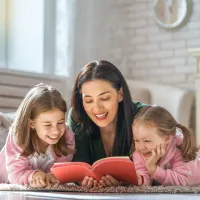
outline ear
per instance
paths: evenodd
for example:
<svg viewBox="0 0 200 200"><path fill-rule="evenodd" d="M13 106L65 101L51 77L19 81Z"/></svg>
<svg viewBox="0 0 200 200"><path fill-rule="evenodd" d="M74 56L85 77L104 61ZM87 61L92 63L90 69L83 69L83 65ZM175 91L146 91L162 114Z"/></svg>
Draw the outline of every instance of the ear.
<svg viewBox="0 0 200 200"><path fill-rule="evenodd" d="M35 129L34 125L34 121L30 119L29 121L30 127L34 130Z"/></svg>
<svg viewBox="0 0 200 200"><path fill-rule="evenodd" d="M122 88L120 88L119 93L119 102L123 101L123 92Z"/></svg>

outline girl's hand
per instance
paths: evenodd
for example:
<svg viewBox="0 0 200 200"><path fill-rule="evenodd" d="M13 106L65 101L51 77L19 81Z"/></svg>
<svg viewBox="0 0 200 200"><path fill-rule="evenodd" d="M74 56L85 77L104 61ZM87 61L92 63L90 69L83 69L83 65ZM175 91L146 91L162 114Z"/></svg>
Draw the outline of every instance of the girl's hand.
<svg viewBox="0 0 200 200"><path fill-rule="evenodd" d="M90 177L86 176L80 184L81 186L85 186L89 188L93 188L92 187L98 186L98 181L96 180L92 177Z"/></svg>
<svg viewBox="0 0 200 200"><path fill-rule="evenodd" d="M46 173L42 171L38 170L40 171L37 171L33 174L31 184L30 182L30 186L35 187L43 187L47 186L46 181Z"/></svg>
<svg viewBox="0 0 200 200"><path fill-rule="evenodd" d="M60 183L59 182L55 176L51 173L48 173L46 176L46 183L49 187L50 186Z"/></svg>
<svg viewBox="0 0 200 200"><path fill-rule="evenodd" d="M157 146L155 150L154 148L152 151L152 154L150 158L147 160L146 165L147 168L151 176L153 175L155 171L158 164L158 161L164 156L166 147L166 144L161 144Z"/></svg>
<svg viewBox="0 0 200 200"><path fill-rule="evenodd" d="M116 186L121 185L121 182L116 179L110 175L105 175L107 176L102 176L100 180L99 181L98 187L99 185L99 187L103 187Z"/></svg>
<svg viewBox="0 0 200 200"><path fill-rule="evenodd" d="M143 180L142 177L139 172L136 172L138 182L138 186L142 185Z"/></svg>

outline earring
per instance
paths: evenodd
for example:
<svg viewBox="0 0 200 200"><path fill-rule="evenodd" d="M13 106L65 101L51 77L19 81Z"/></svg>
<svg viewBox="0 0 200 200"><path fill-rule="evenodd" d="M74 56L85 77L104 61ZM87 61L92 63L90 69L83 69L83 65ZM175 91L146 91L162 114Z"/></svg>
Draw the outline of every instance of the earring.
<svg viewBox="0 0 200 200"><path fill-rule="evenodd" d="M36 128L32 128L33 132L35 129Z"/></svg>

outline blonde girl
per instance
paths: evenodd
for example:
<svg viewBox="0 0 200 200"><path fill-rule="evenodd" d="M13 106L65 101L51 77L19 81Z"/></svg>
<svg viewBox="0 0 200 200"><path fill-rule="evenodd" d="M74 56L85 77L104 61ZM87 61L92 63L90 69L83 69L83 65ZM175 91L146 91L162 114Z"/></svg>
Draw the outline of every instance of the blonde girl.
<svg viewBox="0 0 200 200"><path fill-rule="evenodd" d="M133 158L139 178L140 184L147 185L157 184L175 186L173 185L189 186L200 185L200 162L197 156L198 148L196 144L195 137L194 133L190 130L184 126L178 123L168 111L162 107L158 106L147 106L142 109L136 116L132 126L134 136L135 150L134 148Z"/></svg>

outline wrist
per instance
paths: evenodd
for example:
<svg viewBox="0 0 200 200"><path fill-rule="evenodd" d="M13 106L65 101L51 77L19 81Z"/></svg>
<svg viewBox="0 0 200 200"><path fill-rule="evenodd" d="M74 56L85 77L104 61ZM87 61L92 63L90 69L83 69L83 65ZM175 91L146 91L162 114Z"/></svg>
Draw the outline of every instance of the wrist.
<svg viewBox="0 0 200 200"><path fill-rule="evenodd" d="M151 165L153 166L147 166L147 169L150 175L153 176L156 170L157 165L156 167L156 165Z"/></svg>

